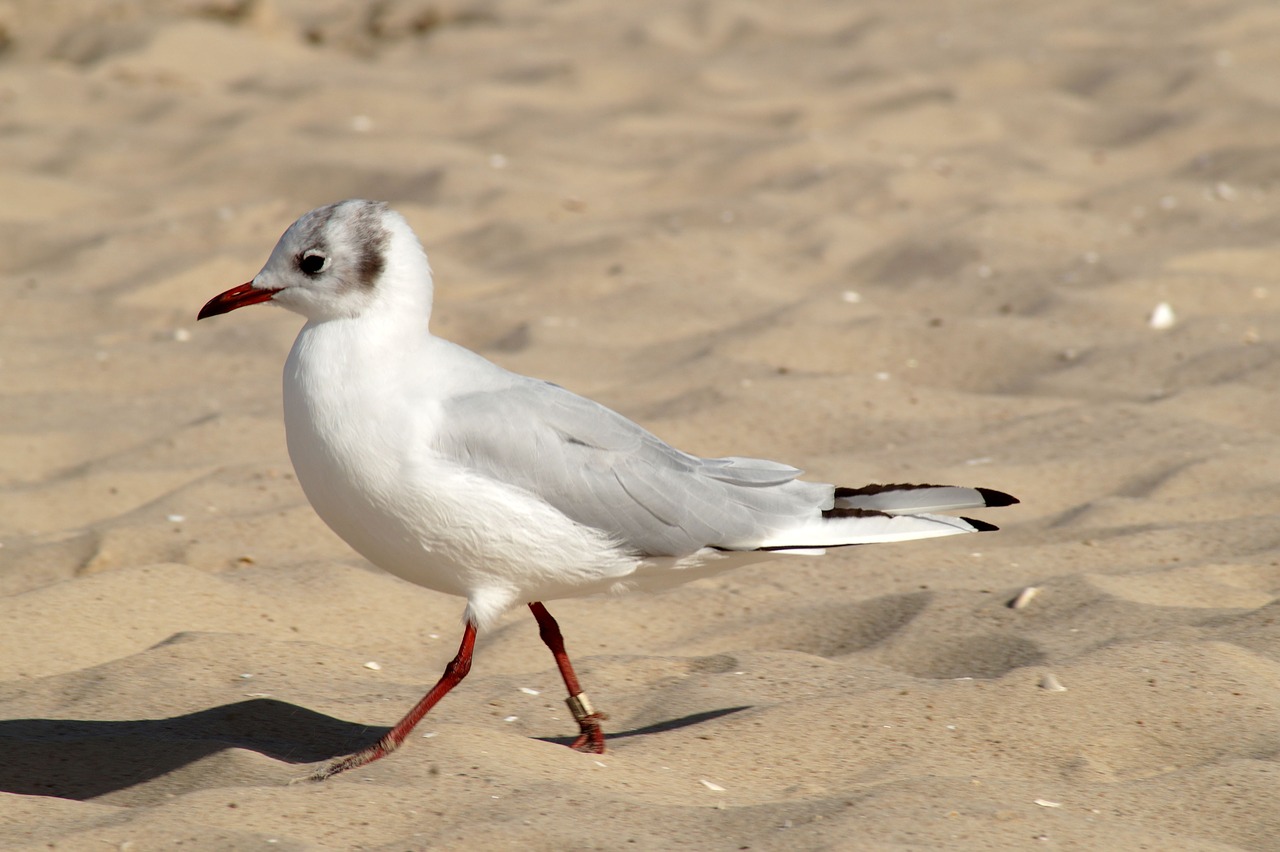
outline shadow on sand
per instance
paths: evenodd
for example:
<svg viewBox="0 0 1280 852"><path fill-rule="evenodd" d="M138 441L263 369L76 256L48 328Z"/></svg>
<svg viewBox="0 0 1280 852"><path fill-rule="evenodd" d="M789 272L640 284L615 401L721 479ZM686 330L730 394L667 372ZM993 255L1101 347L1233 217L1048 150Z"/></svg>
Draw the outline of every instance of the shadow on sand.
<svg viewBox="0 0 1280 852"><path fill-rule="evenodd" d="M247 749L289 764L317 763L355 751L384 735L390 728L368 726L344 721L277 700L258 698L170 718L154 720L112 721L25 719L0 721L0 791L81 800L90 799L140 785L227 748ZM608 734L610 740L665 732L705 722L746 708L736 707L704 712L632 730ZM573 741L573 736L540 739L567 745Z"/></svg>

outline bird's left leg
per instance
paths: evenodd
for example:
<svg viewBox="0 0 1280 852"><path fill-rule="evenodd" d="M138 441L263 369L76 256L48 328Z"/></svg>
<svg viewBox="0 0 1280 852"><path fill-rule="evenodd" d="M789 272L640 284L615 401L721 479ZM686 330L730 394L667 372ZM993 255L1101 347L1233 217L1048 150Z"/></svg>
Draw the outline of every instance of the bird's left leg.
<svg viewBox="0 0 1280 852"><path fill-rule="evenodd" d="M375 761L398 749L416 725L440 699L465 678L470 671L477 632L476 624L468 620L457 655L446 667L445 672L435 686L379 741L360 751L334 761L326 767L307 777L310 781L322 781L340 773Z"/></svg>
<svg viewBox="0 0 1280 852"><path fill-rule="evenodd" d="M594 710L586 695L582 690L564 647L563 639L556 621L541 602L531 602L529 606L539 624L540 636L553 654L569 694L566 703L580 726L580 734L570 747L578 751L601 754L605 753L605 739L600 723L608 717Z"/></svg>

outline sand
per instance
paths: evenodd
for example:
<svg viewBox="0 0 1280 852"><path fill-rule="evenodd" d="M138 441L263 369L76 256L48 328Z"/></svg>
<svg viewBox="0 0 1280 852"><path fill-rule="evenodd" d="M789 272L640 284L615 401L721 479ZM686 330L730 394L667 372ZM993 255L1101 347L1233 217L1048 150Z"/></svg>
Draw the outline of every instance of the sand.
<svg viewBox="0 0 1280 852"><path fill-rule="evenodd" d="M754 2L153 0L10 0L0 5L0 502L0 846L18 849L1274 849L1280 832L1280 255L1275 194L1280 177L1280 8L1241 0L1171 3ZM396 580L364 563L316 519L295 483L283 441L278 374L300 319L266 307L194 324L204 300L251 277L290 221L314 206L354 195L389 200L419 229L437 270L436 331L505 365L598 398L691 452L777 457L826 482L943 481L1009 490L1023 504L985 514L1002 532L768 562L658 595L553 604L587 691L609 716L610 752L586 756L562 747L573 730L554 665L523 610L480 638L474 671L394 757L323 784L289 784L316 763L372 741L427 689L457 648L462 602Z"/></svg>

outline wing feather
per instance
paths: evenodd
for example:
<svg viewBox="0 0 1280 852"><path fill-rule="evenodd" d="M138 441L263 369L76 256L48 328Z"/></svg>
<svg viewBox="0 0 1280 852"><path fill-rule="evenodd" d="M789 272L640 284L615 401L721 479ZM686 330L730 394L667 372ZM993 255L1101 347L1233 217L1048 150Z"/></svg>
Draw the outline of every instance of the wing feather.
<svg viewBox="0 0 1280 852"><path fill-rule="evenodd" d="M495 479L518 486L544 500L575 521L604 530L633 551L652 556L684 556L708 546L735 549L762 538L777 527L831 505L831 487L795 480L802 471L776 462L743 458L703 459L679 451L615 412L552 384L530 380L527 384L458 396L444 402L444 427L437 439L438 450Z"/></svg>

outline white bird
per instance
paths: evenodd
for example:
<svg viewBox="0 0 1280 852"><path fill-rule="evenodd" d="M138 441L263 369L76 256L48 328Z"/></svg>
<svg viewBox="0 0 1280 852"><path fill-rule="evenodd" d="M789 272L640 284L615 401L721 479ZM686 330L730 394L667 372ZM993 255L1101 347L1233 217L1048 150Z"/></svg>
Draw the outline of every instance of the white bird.
<svg viewBox="0 0 1280 852"><path fill-rule="evenodd" d="M215 297L198 313L201 319L267 301L306 317L285 364L283 382L286 441L299 483L320 518L368 561L412 583L466 599L464 635L458 653L426 696L377 743L334 762L311 777L320 780L393 752L431 707L469 673L476 634L517 604L529 605L563 676L580 733L572 747L603 754L601 718L582 691L565 652L559 628L541 601L610 592L667 587L786 553L820 553L826 548L994 530L992 524L935 512L1017 503L1012 496L991 489L924 485L876 485L848 488L799 480L800 469L772 461L736 457L707 459L680 452L630 420L552 383L515 374L428 332L434 284L424 249L404 218L383 203L352 199L310 211L287 229L254 279Z"/></svg>

